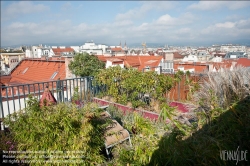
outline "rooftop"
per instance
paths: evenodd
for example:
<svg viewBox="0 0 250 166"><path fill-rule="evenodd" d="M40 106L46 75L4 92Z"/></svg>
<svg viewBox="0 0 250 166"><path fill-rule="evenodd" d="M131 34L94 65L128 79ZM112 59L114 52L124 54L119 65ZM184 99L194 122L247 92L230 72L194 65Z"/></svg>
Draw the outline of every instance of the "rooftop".
<svg viewBox="0 0 250 166"><path fill-rule="evenodd" d="M236 65L237 66L250 67L250 59L246 58L239 58Z"/></svg>
<svg viewBox="0 0 250 166"><path fill-rule="evenodd" d="M60 56L64 53L73 53L74 51L74 49L69 47L67 48L52 48L52 49L55 54L55 55Z"/></svg>
<svg viewBox="0 0 250 166"><path fill-rule="evenodd" d="M126 67L138 67L138 70L142 71L145 67L149 66L150 67L157 67L160 63L160 62L163 57L161 56L118 56L114 58L114 57L97 56L100 61L106 62L107 60L111 61L115 60L116 61L123 61Z"/></svg>
<svg viewBox="0 0 250 166"><path fill-rule="evenodd" d="M59 78L63 79L66 77L65 68L65 61L61 61L57 60L56 61L50 60L51 61L43 60L23 59L20 63L12 72L11 74L11 78L9 84L13 85L14 84L19 84L28 83L39 82L43 81L56 80ZM52 78L53 73L55 76Z"/></svg>

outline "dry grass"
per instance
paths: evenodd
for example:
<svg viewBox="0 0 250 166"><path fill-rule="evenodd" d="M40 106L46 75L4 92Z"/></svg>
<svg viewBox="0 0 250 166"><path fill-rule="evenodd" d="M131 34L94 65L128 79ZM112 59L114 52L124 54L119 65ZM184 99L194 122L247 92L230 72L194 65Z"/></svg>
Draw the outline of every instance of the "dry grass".
<svg viewBox="0 0 250 166"><path fill-rule="evenodd" d="M207 111L216 108L216 107L227 108L233 103L241 100L250 94L250 88L249 90L250 80L250 70L246 68L240 67L235 67L232 72L228 69L224 69L223 72L218 72L214 73L210 72L207 73L208 77L208 81L205 81L202 85L201 83L199 91L195 94L195 100L200 102L199 104Z"/></svg>

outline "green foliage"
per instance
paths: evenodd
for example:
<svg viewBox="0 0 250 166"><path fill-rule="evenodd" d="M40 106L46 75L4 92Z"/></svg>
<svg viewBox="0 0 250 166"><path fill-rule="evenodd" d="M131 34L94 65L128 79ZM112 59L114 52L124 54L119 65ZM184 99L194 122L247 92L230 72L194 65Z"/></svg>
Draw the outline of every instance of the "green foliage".
<svg viewBox="0 0 250 166"><path fill-rule="evenodd" d="M65 104L61 103L55 106L38 108L38 100L31 97L27 103L27 110L22 110L9 116L11 118L6 118L5 122L9 127L14 137L14 140L18 143L17 150L20 151L29 151L33 152L44 151L47 153L40 154L34 153L20 154L16 157L21 160L26 156L35 160L39 160L40 162L31 163L30 165L55 165L54 161L59 159L54 157L38 158L42 155L54 155L53 152L61 151L63 152L54 156L69 156L69 158L59 158L64 161L71 160L63 165L72 165L72 162L80 162L76 165L95 165L104 161L104 157L100 154L100 150L104 145L104 136L105 127L109 124L105 121L101 121L99 113L101 111L94 105L87 105L83 108L79 110L75 105ZM79 153L74 153L74 151L78 151ZM74 155L79 158L73 158Z"/></svg>
<svg viewBox="0 0 250 166"><path fill-rule="evenodd" d="M195 93L196 92L199 90L200 86L198 82L194 82L194 80L190 79L190 74L191 74L188 70L185 74L185 85L189 87L188 88L189 91L187 95L187 100L189 101L193 101L193 99L194 101L193 96Z"/></svg>
<svg viewBox="0 0 250 166"><path fill-rule="evenodd" d="M26 108L26 112L33 112L33 111L37 112L41 111L41 110L38 99L33 97L30 93L28 96L27 105L29 107Z"/></svg>
<svg viewBox="0 0 250 166"><path fill-rule="evenodd" d="M89 76L94 76L99 70L104 68L105 67L105 63L99 60L96 56L90 55L88 53L84 53L82 54L78 54L74 56L74 60L69 64L69 68L72 72L74 74L77 76L82 76L80 77Z"/></svg>
<svg viewBox="0 0 250 166"><path fill-rule="evenodd" d="M13 137L12 133L3 131L2 129L0 132L0 156L2 152L2 150L7 151L14 151L16 150L16 146L17 146L13 139Z"/></svg>
<svg viewBox="0 0 250 166"><path fill-rule="evenodd" d="M236 161L231 160L225 161L220 158L220 154L221 150L234 151L239 147L239 151L245 151L250 149L250 140L248 139L250 136L250 127L249 123L250 119L250 97L248 97L243 100L239 102L235 103L227 110L223 110L219 108L214 109L210 114L204 114L199 111L198 117L200 125L199 127L194 129L186 135L176 127L168 137L164 137L159 141L158 148L152 156L152 159L149 165L177 165L177 166L185 164L186 165L237 165ZM250 155L247 154L247 161L239 161L238 165L249 165L250 163L249 159ZM208 117L211 121L205 121Z"/></svg>
<svg viewBox="0 0 250 166"><path fill-rule="evenodd" d="M79 88L77 86L76 88L75 86L74 91L72 98L72 102L78 101L80 98Z"/></svg>
<svg viewBox="0 0 250 166"><path fill-rule="evenodd" d="M163 75L158 75L155 71L144 72L144 73L137 70L131 68L127 69L123 69L118 66L116 67L111 67L107 69L103 70L96 76L95 83L100 86L107 86L105 94L110 96L114 98L116 102L122 103L127 104L125 103L131 102L134 108L141 106L145 106L145 96L147 95L152 100L158 100L164 98L167 90L171 89L172 85L173 85L174 81L171 77Z"/></svg>
<svg viewBox="0 0 250 166"><path fill-rule="evenodd" d="M122 111L120 111L115 108L111 107L109 111L114 118L119 122L127 129L131 131L132 147L128 147L126 144L122 144L115 147L112 151L113 155L114 153L115 158L112 162L112 165L121 165L121 166L129 164L130 165L145 165L150 162L152 154L157 148L158 143L165 132L169 130L168 126L164 123L151 121L148 119L143 118L141 114L135 112L124 115Z"/></svg>
<svg viewBox="0 0 250 166"><path fill-rule="evenodd" d="M175 74L174 77L177 82L181 81L182 77L185 73L182 71L178 70ZM189 71L187 74L188 75L190 75Z"/></svg>
<svg viewBox="0 0 250 166"><path fill-rule="evenodd" d="M207 94L200 103L201 106L209 105L209 108L197 109L198 122L194 122L192 126L187 126L173 119L174 114L173 109L167 105L162 104L162 110L159 117L163 122L166 118L170 119L173 125L171 129L171 133L159 138L160 137L154 137L159 130L159 127L154 128L152 123L148 126L144 120L138 120L138 115L136 114L126 120L126 115L122 116L121 120L126 127L133 133L132 141L133 145L132 149L124 147L115 148L119 153L119 158L114 161L114 165L124 165L128 164L135 165L184 165L210 165L235 165L237 161L230 160L228 161L223 161L220 157L221 150L236 151L238 147L243 151L250 150L250 143L248 138L250 137L250 127L249 123L250 119L250 98L249 96L242 100L227 105L228 109L221 108L218 102L220 99L215 89L206 89ZM249 159L250 155L248 153L247 157L248 161L239 161L238 164L243 165L249 165ZM186 82L186 84L192 86L197 86L191 82ZM180 77L176 76L176 80L180 80L182 77L180 73ZM145 126L145 128L141 127L139 126ZM165 129L164 131L169 131Z"/></svg>
<svg viewBox="0 0 250 166"><path fill-rule="evenodd" d="M26 113L14 114L10 119L15 120L15 124L9 121L11 131L13 131L15 141L18 143L17 150L22 151L30 151L45 150L49 152L56 150L65 151L81 151L85 158L79 159L83 162L78 165L95 165L104 163L108 165L168 165L197 165L235 165L235 161L224 161L220 159L220 150L236 150L239 145L242 150L249 150L250 125L247 124L250 120L250 98L248 97L243 101L233 104L228 111L217 108L210 113L198 112L199 124L198 128L193 126L188 127L174 120L174 109L166 105L162 105L162 117L164 121L167 117L172 123L167 124L162 121L154 122L144 118L137 112L126 114L112 107L108 108L111 116L119 122L123 126L131 132L132 147L129 147L126 143L120 144L113 148L112 152L114 159L110 161L105 161L103 157L99 152L103 144L103 132L108 123L98 119L100 110L93 105L88 105L86 108L79 110L72 106L61 104L57 106L40 108L40 110L33 111L29 105ZM32 99L29 104L36 105L36 100ZM47 158L48 161L54 161L50 158ZM37 155L32 154L33 158ZM208 117L209 121L205 121ZM248 161L245 165L249 165ZM19 158L23 157L20 154ZM34 164L39 166L39 163Z"/></svg>

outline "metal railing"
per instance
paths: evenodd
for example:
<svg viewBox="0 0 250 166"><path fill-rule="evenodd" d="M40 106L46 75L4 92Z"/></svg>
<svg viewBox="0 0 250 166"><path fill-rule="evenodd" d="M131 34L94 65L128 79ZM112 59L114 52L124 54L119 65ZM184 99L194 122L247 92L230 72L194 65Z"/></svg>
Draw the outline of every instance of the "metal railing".
<svg viewBox="0 0 250 166"><path fill-rule="evenodd" d="M26 101L28 100L28 96L31 95L36 97L40 100L46 87L48 87L51 92L54 96L57 101L57 103L64 102L72 101L72 98L77 91L79 100L85 102L91 101L94 96L96 92L92 84L93 80L93 77L83 77L81 78L77 78L61 80L43 82L39 82L28 84L23 84L7 86L1 86L0 92L0 118L2 119L11 114L22 109L26 109Z"/></svg>

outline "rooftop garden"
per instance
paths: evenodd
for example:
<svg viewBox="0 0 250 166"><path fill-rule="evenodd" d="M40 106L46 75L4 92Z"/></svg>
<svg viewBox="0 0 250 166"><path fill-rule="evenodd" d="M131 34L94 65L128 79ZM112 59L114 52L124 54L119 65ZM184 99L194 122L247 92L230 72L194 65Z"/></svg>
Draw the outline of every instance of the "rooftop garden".
<svg viewBox="0 0 250 166"><path fill-rule="evenodd" d="M105 130L112 122L108 119L102 119L101 114L104 110L99 108L96 103L89 103L80 108L74 103L62 103L57 105L45 107L40 107L37 99L32 97L28 101L26 110L16 113L5 119L5 123L9 126L9 132L1 135L1 149L8 151L43 151L44 158L39 154L29 153L25 154L19 153L14 156L20 161L25 160L25 157L35 162L28 165L58 165L58 159L52 156L61 156L60 162L66 165L175 165L250 165L250 157L249 153L250 145L250 91L249 87L250 81L250 71L244 68L238 68L233 71L227 71L220 73L212 74L208 73L208 79L203 84L189 83L190 89L190 101L197 106L193 113L196 117L192 120L188 120L189 123L183 123L178 117L178 113L174 108L169 106L166 97L166 91L179 81L183 73L179 73L174 77L159 75L152 72L141 73L133 69L125 70L116 67L100 71L99 75L93 85L99 87L100 97L124 104L128 104L135 108L141 107L159 113L159 118L155 121L144 118L139 112L124 112L115 107L111 104L107 109L113 119L117 120L131 134L132 148L126 141L111 148L111 159L106 156L104 149ZM231 157L225 156L225 151L235 152ZM151 104L158 101L158 110ZM238 152L244 155L238 157ZM73 98L77 98L77 93Z"/></svg>
<svg viewBox="0 0 250 166"><path fill-rule="evenodd" d="M198 84L193 82L189 79L190 73L177 72L174 77L166 75L160 74L160 75L153 71L141 72L137 70L132 68L127 69L123 69L118 66L99 71L94 80L95 89L97 89L97 93L100 98L114 102L130 106L134 108L139 108L144 109L155 112L160 113L162 107L168 100L167 95L170 89L174 87L181 79L182 77L186 77L186 85L190 85L190 96L194 90L198 88Z"/></svg>

